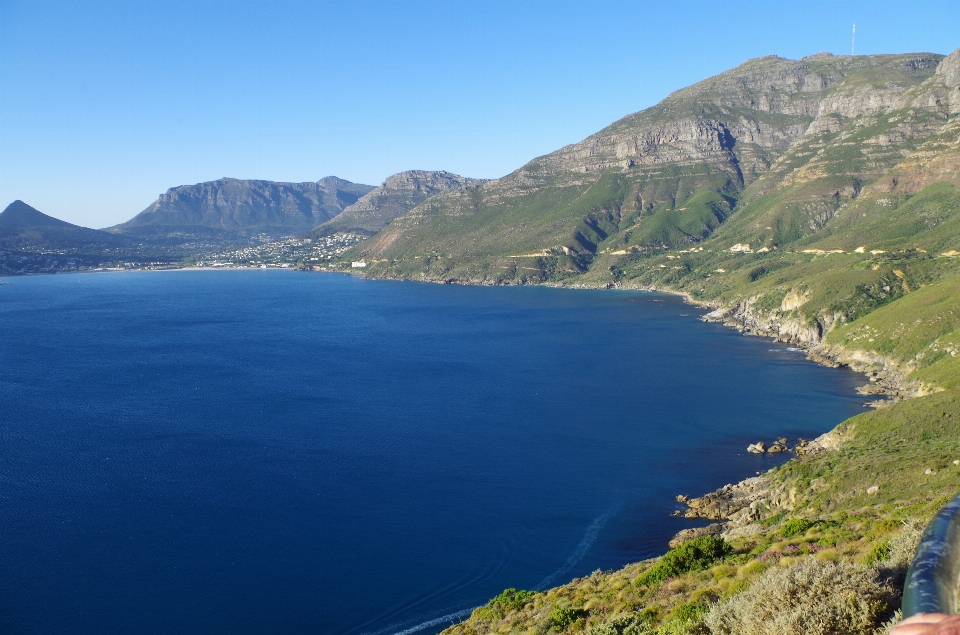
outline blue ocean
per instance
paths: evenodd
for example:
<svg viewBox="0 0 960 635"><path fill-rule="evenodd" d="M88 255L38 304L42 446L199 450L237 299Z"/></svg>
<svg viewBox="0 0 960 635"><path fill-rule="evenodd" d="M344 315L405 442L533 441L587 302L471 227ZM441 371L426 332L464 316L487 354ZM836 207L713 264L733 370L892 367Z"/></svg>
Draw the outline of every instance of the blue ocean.
<svg viewBox="0 0 960 635"><path fill-rule="evenodd" d="M239 270L100 273L12 278L0 291L0 632L10 634L240 634L289 633L379 635L436 633L507 587L537 589L662 553L674 532L697 523L671 517L677 494L697 495L772 467L787 457L748 455L744 448L753 441L816 436L864 409L854 389L864 379L849 371L821 368L780 344L699 321L702 311L673 296L629 291L447 286L284 271Z"/></svg>

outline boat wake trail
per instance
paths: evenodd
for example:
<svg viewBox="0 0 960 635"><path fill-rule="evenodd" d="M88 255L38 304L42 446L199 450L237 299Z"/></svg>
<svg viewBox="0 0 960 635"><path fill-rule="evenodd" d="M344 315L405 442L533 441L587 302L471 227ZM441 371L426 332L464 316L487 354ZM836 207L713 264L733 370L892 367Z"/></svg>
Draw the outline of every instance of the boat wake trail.
<svg viewBox="0 0 960 635"><path fill-rule="evenodd" d="M555 585L556 581L569 572L586 554L595 541L601 529L606 523L619 509L622 504L616 504L592 522L585 531L583 537L571 555L561 567L538 584L534 590L541 591Z"/></svg>
<svg viewBox="0 0 960 635"><path fill-rule="evenodd" d="M573 568L586 554L596 540L601 529L620 508L622 504L618 503L597 518L587 527L582 538L571 555L562 566L533 588L537 591L541 591L554 585L558 579L570 572ZM462 620L470 615L474 609L470 608L429 620L400 631L393 631L390 635L413 635L425 629L445 623L452 623L457 620Z"/></svg>
<svg viewBox="0 0 960 635"><path fill-rule="evenodd" d="M391 635L412 635L427 628L447 622L452 623L456 620L461 620L471 614L474 609L466 609L461 611L426 621L412 627L394 633Z"/></svg>

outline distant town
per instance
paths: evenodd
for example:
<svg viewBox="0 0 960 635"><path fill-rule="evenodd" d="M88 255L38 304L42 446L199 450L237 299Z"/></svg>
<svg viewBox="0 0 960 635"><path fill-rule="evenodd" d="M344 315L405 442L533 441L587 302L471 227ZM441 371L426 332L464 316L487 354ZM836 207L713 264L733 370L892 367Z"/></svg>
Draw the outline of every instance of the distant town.
<svg viewBox="0 0 960 635"><path fill-rule="evenodd" d="M207 268L253 267L258 268L293 268L317 270L340 269L339 258L345 251L365 240L365 236L349 233L339 233L328 236L313 238L285 238L277 241L263 235L254 238L265 242L240 247L200 253L193 257L177 260L162 260L154 258L119 258L107 261L103 256L76 254L64 251L50 252L0 251L0 275L50 274L68 272L102 270L150 270L169 269L193 266Z"/></svg>
<svg viewBox="0 0 960 635"><path fill-rule="evenodd" d="M338 233L328 236L313 238L291 238L233 249L225 250L198 256L195 265L199 267L231 267L238 266L268 268L272 267L287 268L297 267L321 270L332 268L342 254L350 248L363 241L366 237L350 233Z"/></svg>

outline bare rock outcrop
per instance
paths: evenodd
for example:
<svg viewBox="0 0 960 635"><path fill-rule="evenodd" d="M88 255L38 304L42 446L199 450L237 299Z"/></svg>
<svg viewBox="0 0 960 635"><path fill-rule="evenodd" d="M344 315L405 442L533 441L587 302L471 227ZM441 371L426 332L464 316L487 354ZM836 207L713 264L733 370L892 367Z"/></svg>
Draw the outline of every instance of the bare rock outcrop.
<svg viewBox="0 0 960 635"><path fill-rule="evenodd" d="M345 208L341 214L317 228L316 233L331 233L339 231L351 231L372 234L378 232L385 226L426 200L442 192L457 191L483 184L486 180L463 177L446 171L411 170L395 174L389 177L378 187L365 194L354 203Z"/></svg>
<svg viewBox="0 0 960 635"><path fill-rule="evenodd" d="M728 519L735 514L745 509L749 509L751 504L762 499L769 489L770 483L768 478L759 476L744 480L736 484L729 484L715 491L698 498L678 497L678 501L684 503L688 509L677 514L686 518L702 518L714 520Z"/></svg>

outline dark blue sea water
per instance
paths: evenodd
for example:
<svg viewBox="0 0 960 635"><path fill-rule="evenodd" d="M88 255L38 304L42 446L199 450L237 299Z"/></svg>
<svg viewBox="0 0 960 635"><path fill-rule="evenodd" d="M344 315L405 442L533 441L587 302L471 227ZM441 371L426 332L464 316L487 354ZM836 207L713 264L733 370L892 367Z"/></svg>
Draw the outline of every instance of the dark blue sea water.
<svg viewBox="0 0 960 635"><path fill-rule="evenodd" d="M745 454L747 443L782 436L811 438L862 409L854 373L818 367L780 345L697 320L701 312L675 297L635 292L441 286L280 271L176 271L13 278L0 292L0 633L148 634L271 633L371 634L437 632L459 614L508 587L539 588L661 553L671 534L693 523L669 517L676 493L698 494L773 466L776 459Z"/></svg>

